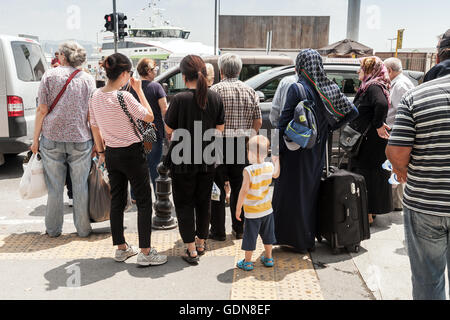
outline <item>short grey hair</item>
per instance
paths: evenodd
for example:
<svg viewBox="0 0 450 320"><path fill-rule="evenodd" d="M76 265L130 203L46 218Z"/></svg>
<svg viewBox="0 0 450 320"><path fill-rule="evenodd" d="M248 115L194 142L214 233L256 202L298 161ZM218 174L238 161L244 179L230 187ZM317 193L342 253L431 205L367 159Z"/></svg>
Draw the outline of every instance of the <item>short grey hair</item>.
<svg viewBox="0 0 450 320"><path fill-rule="evenodd" d="M229 78L237 78L239 75L241 71L242 67L242 61L240 57L238 55L230 53L227 53L219 57L218 62L218 66L224 77Z"/></svg>
<svg viewBox="0 0 450 320"><path fill-rule="evenodd" d="M62 43L59 47L59 51L64 55L67 60L68 64L73 67L76 68L80 66L86 61L86 57L87 57L86 51L81 45L74 41L69 41Z"/></svg>
<svg viewBox="0 0 450 320"><path fill-rule="evenodd" d="M393 57L392 57L385 60L384 63L386 67L386 68L390 68L395 72L401 72L403 71L402 67L402 63L400 59Z"/></svg>

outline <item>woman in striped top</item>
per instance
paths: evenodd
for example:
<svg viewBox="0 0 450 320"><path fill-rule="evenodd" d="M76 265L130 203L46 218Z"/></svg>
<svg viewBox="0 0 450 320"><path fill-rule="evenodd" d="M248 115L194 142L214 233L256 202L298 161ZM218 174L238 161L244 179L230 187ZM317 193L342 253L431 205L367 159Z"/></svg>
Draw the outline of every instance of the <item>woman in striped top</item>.
<svg viewBox="0 0 450 320"><path fill-rule="evenodd" d="M241 210L243 205L245 215L244 232L242 246L242 250L245 250L245 259L241 260L237 263L237 267L248 271L252 270L254 266L251 260L254 249L255 251L258 234L261 235L265 249L265 252L261 258L261 262L267 267L272 267L274 263L272 255L272 245L276 242L274 228L274 223L271 196L269 188L273 178L278 178L280 173L279 157L272 156L273 163L263 161L267 157L269 146L269 140L261 135L257 135L249 139L248 146L248 158L251 165L246 167L243 172L243 181L238 200L236 210L236 219L240 221Z"/></svg>
<svg viewBox="0 0 450 320"><path fill-rule="evenodd" d="M121 105L121 100L136 124L137 118L146 122L152 122L154 118L152 111L143 91L141 82L132 78L131 63L129 59L120 53L116 53L106 58L104 64L108 80L107 85L101 89L95 91L90 101L89 111L92 130L95 142L100 155L100 163L106 162L111 190L111 206L110 219L113 241L113 245L117 245L115 260L121 262L138 253L137 249L125 243L123 221L127 198L127 189L129 180L134 191L138 210L138 227L140 252L137 260L139 264L144 266L164 264L168 257L157 254L156 250L150 248L152 202L148 167L141 138L123 109ZM140 103L128 92L117 92L129 81L139 97ZM103 138L106 145L106 150L103 144Z"/></svg>

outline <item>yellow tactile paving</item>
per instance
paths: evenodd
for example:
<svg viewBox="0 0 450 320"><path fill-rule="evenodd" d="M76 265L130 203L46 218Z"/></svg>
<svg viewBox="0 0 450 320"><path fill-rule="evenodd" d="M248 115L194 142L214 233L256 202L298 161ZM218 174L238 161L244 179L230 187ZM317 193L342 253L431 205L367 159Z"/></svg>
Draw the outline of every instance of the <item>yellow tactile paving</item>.
<svg viewBox="0 0 450 320"><path fill-rule="evenodd" d="M274 249L275 266L271 268L264 267L260 261L260 257L264 247L259 238L253 258L255 262L255 270L248 272L234 268L232 289L230 295L231 300L251 300L255 299L274 300L319 300L323 299L318 279L309 254L304 255L287 252L278 248ZM80 238L75 234L65 234L57 238L51 238L44 234L38 233L25 233L23 234L0 235L0 260L22 260L29 259L34 260L95 258L95 259L112 257L114 250L110 233L98 234L94 234L87 238ZM185 248L177 229L172 230L152 232L152 244L160 253L172 256L180 256L184 254ZM224 242L208 240L208 250L205 256L226 256L235 257L235 264L239 260L244 258L244 253L241 249L242 240L234 240L230 234ZM138 236L134 233L125 233L126 242L138 245Z"/></svg>
<svg viewBox="0 0 450 320"><path fill-rule="evenodd" d="M309 255L304 255L286 252L278 248L273 249L273 253L275 264L273 268L267 268L259 261L264 248L262 243L259 238L256 249L252 259L255 263L255 268L251 271L246 271L235 268L231 296L231 300L251 300L255 299L272 300L323 300L318 279ZM235 263L244 257L244 252L239 250L235 257ZM236 241L236 248L240 249L241 241Z"/></svg>

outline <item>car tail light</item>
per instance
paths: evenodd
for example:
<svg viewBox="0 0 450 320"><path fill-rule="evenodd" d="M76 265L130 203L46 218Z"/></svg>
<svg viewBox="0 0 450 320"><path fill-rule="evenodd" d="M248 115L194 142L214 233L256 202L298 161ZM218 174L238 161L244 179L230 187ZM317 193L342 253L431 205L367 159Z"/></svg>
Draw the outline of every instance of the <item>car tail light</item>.
<svg viewBox="0 0 450 320"><path fill-rule="evenodd" d="M19 97L15 96L8 96L7 99L7 103L8 117L20 117L24 116L24 110L23 99Z"/></svg>

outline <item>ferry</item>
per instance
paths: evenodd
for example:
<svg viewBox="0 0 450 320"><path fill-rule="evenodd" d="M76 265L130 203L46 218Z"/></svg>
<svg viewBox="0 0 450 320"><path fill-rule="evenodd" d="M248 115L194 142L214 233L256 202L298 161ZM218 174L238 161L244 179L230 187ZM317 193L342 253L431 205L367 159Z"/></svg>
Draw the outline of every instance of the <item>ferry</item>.
<svg viewBox="0 0 450 320"><path fill-rule="evenodd" d="M118 41L118 51L131 59L135 68L140 58L149 58L154 59L159 67L159 72L161 73L178 64L185 55L190 54L195 54L201 56L210 55L214 55L214 48L198 42L189 41L190 31L184 28L172 26L169 21L165 20L162 14L163 9L157 8L156 1L151 1L149 6L141 10L137 16L131 19L129 27L127 29L128 36L122 41ZM101 56L107 56L114 53L114 36L103 37L103 41L100 52Z"/></svg>

